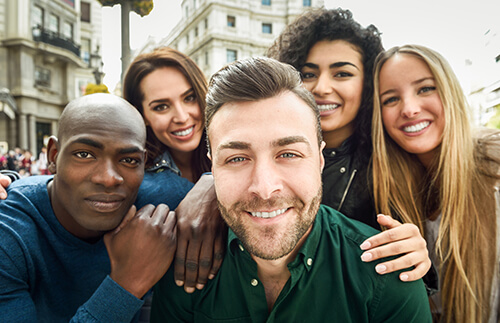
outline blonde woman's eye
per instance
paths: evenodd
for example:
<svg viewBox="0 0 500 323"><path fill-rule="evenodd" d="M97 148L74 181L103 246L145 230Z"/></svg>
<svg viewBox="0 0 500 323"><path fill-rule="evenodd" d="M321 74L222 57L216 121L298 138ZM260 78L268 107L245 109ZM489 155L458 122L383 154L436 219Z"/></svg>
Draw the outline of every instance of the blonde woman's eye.
<svg viewBox="0 0 500 323"><path fill-rule="evenodd" d="M424 93L436 90L436 87L432 86L428 86L426 87L422 87L419 91L419 93Z"/></svg>
<svg viewBox="0 0 500 323"><path fill-rule="evenodd" d="M387 99L382 101L382 105L387 105L395 102L399 100L395 97L391 97Z"/></svg>

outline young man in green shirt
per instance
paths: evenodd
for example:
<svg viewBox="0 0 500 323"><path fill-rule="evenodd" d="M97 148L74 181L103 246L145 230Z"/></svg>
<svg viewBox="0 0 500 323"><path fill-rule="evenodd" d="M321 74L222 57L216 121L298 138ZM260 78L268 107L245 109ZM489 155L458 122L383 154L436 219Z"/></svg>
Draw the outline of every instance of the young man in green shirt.
<svg viewBox="0 0 500 323"><path fill-rule="evenodd" d="M362 251L358 245L377 232L372 228L347 218L330 208L320 205L322 191L321 172L324 164L319 116L313 97L301 86L300 75L291 67L268 58L253 58L237 62L224 68L212 77L207 97L206 122L216 192L221 213L229 228L227 251L219 274L201 290L189 295L174 284L171 270L162 278L155 291L151 318L153 322L412 322L431 322L426 291L421 281L401 283L397 273L378 275L374 269L376 264L360 262Z"/></svg>

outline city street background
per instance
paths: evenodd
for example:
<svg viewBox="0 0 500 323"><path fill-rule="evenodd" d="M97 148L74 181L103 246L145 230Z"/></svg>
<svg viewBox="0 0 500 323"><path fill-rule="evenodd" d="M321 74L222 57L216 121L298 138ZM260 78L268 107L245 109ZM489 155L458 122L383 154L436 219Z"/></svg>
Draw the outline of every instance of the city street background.
<svg viewBox="0 0 500 323"><path fill-rule="evenodd" d="M498 68L492 58L500 53L500 1L496 0L459 1L451 0L433 0L411 1L389 0L370 1L366 0L325 0L325 7L332 8L340 7L350 9L355 19L363 25L374 24L382 33L383 45L387 49L393 46L411 43L424 45L435 49L447 58L460 80L465 91L469 92L476 83L489 83L498 78ZM130 13L130 41L132 50L141 48L150 36L158 41L166 37L172 29L181 19L181 0L154 0L154 10L147 16L142 18L134 13ZM119 82L121 70L120 51L120 6L103 7L102 49L105 75L104 82L112 91Z"/></svg>

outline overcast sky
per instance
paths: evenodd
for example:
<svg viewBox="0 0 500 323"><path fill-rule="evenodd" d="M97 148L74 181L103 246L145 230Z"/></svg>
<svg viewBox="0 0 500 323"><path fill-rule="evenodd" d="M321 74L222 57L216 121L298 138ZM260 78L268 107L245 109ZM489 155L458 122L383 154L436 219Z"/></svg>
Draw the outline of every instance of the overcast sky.
<svg viewBox="0 0 500 323"><path fill-rule="evenodd" d="M413 1L397 0L337 0L325 0L325 7L330 8L340 7L352 10L354 18L364 26L374 24L382 33L383 44L386 49L398 45L413 43L427 46L436 50L445 56L452 66L467 92L478 84L486 85L500 78L500 62L495 64L494 57L500 54L500 0L417 0ZM131 13L131 49L141 48L149 37L159 40L167 36L172 28L178 23L181 17L180 0L154 0L154 8L150 15L142 18L135 13ZM121 66L120 58L121 54L120 17L119 6L103 8L103 42L102 46L105 76L104 82L112 91L119 81Z"/></svg>

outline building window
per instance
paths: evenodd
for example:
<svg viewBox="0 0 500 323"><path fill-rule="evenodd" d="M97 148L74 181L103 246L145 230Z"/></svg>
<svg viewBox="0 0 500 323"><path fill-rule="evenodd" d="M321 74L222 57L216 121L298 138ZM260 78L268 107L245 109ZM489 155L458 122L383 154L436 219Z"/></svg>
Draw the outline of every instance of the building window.
<svg viewBox="0 0 500 323"><path fill-rule="evenodd" d="M303 7L311 7L311 0L303 0Z"/></svg>
<svg viewBox="0 0 500 323"><path fill-rule="evenodd" d="M198 37L198 27L195 27L194 32L194 36L197 37Z"/></svg>
<svg viewBox="0 0 500 323"><path fill-rule="evenodd" d="M206 31L208 28L208 18L205 18L204 21L204 27Z"/></svg>
<svg viewBox="0 0 500 323"><path fill-rule="evenodd" d="M272 34L272 24L270 23L262 23L262 33L268 34Z"/></svg>
<svg viewBox="0 0 500 323"><path fill-rule="evenodd" d="M73 24L70 23L65 21L63 25L63 37L69 40L72 40L73 38Z"/></svg>
<svg viewBox="0 0 500 323"><path fill-rule="evenodd" d="M87 38L82 38L81 40L80 55L83 61L90 66L90 60L91 44L91 40Z"/></svg>
<svg viewBox="0 0 500 323"><path fill-rule="evenodd" d="M37 66L36 65L35 72L35 84L38 85L46 87L50 87L51 78L51 74L49 69L44 68Z"/></svg>
<svg viewBox="0 0 500 323"><path fill-rule="evenodd" d="M185 8L185 18L188 18L189 14L189 8L187 5Z"/></svg>
<svg viewBox="0 0 500 323"><path fill-rule="evenodd" d="M207 50L205 53L205 65L208 66L209 64L209 54Z"/></svg>
<svg viewBox="0 0 500 323"><path fill-rule="evenodd" d="M235 20L236 20L234 16L229 16L228 14L227 19L227 26L230 27L235 27Z"/></svg>
<svg viewBox="0 0 500 323"><path fill-rule="evenodd" d="M49 24L48 29L52 32L57 34L59 31L59 17L53 14L50 14L49 19Z"/></svg>
<svg viewBox="0 0 500 323"><path fill-rule="evenodd" d="M187 34L186 37L186 42L188 45L190 41L189 37L189 34Z"/></svg>
<svg viewBox="0 0 500 323"><path fill-rule="evenodd" d="M235 50L227 49L227 63L229 63L233 62L237 60L237 51Z"/></svg>
<svg viewBox="0 0 500 323"><path fill-rule="evenodd" d="M270 6L271 4L271 0L263 0L261 1L262 5Z"/></svg>
<svg viewBox="0 0 500 323"><path fill-rule="evenodd" d="M81 16L80 20L83 22L87 22L90 23L91 21L91 13L90 7L91 9L90 3L82 1L80 5L81 11Z"/></svg>
<svg viewBox="0 0 500 323"><path fill-rule="evenodd" d="M32 26L35 27L43 27L44 25L44 10L40 7L36 5L35 5L33 9L32 16Z"/></svg>
<svg viewBox="0 0 500 323"><path fill-rule="evenodd" d="M197 1L195 0L193 0L193 7L195 11L197 7Z"/></svg>

